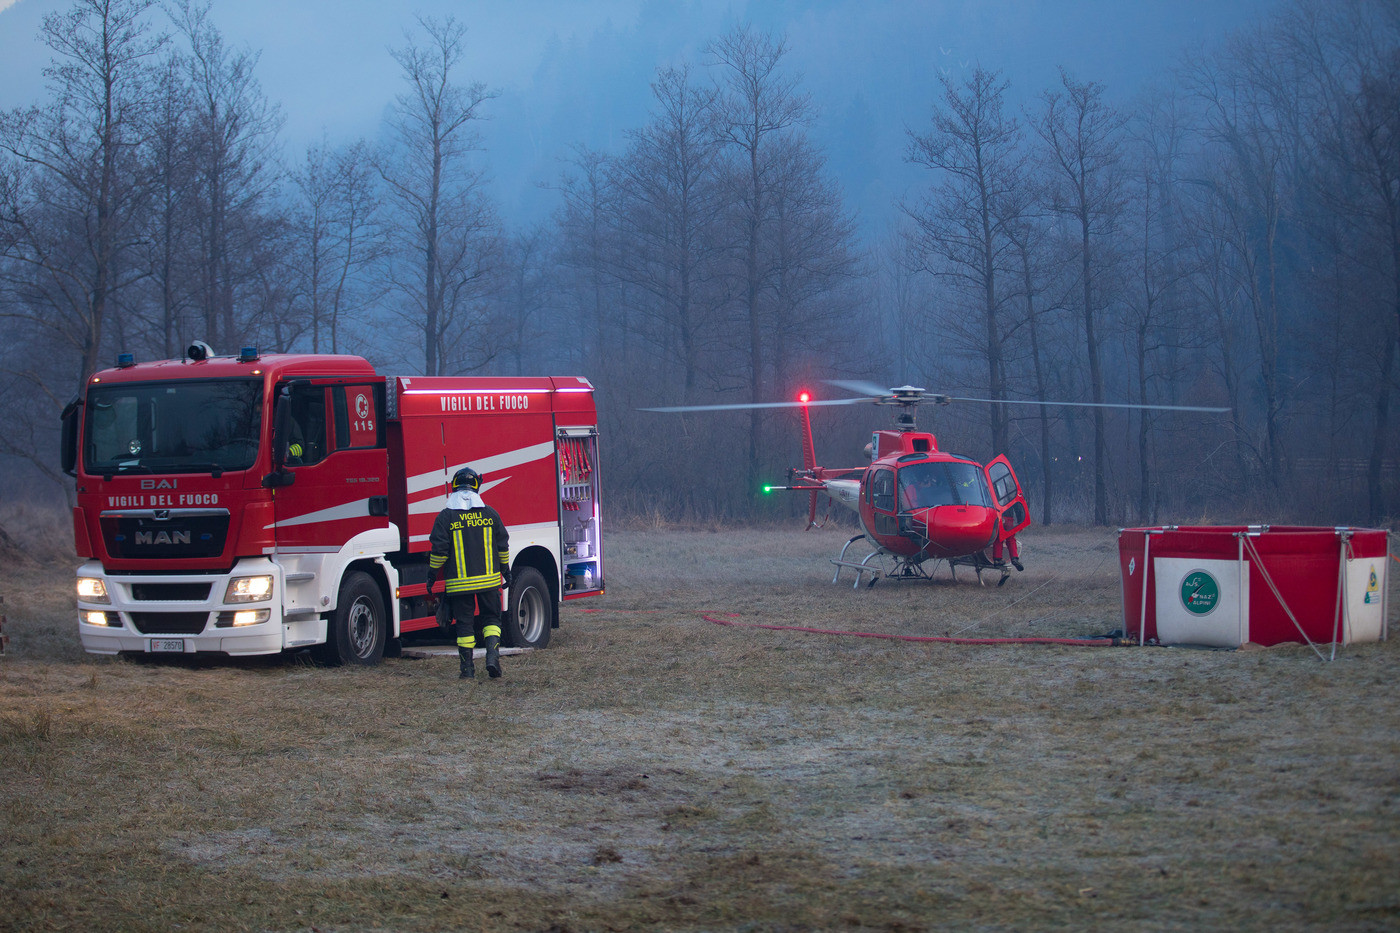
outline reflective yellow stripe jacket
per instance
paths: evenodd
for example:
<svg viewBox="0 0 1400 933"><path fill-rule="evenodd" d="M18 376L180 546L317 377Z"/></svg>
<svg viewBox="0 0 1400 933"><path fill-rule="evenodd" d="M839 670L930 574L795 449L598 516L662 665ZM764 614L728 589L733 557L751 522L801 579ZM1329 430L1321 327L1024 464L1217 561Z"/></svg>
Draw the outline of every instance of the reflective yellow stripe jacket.
<svg viewBox="0 0 1400 933"><path fill-rule="evenodd" d="M502 585L501 569L509 566L508 534L498 513L488 505L478 509L464 510L443 509L437 517L430 535L429 567L436 571L445 567L444 580L446 593L458 593L497 588Z"/></svg>

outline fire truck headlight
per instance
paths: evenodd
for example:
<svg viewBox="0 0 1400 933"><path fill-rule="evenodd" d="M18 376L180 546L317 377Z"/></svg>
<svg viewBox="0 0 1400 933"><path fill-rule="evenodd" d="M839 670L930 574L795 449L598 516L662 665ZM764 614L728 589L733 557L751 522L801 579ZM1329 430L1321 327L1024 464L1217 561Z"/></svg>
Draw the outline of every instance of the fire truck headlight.
<svg viewBox="0 0 1400 933"><path fill-rule="evenodd" d="M76 582L77 595L79 600L95 603L110 604L110 599L104 582L101 578L79 577Z"/></svg>
<svg viewBox="0 0 1400 933"><path fill-rule="evenodd" d="M270 610L266 609L260 609L256 610L240 610L234 613L232 623L234 627L257 624L268 621L270 614Z"/></svg>
<svg viewBox="0 0 1400 933"><path fill-rule="evenodd" d="M228 585L224 601L226 603L253 602L266 600L271 597L273 588L273 577L269 575L233 578Z"/></svg>

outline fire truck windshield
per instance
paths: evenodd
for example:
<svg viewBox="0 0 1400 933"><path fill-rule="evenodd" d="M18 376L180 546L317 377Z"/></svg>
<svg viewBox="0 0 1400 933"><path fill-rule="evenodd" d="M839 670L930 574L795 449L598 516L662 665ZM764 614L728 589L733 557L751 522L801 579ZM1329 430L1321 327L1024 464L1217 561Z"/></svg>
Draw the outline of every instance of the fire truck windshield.
<svg viewBox="0 0 1400 933"><path fill-rule="evenodd" d="M174 382L130 383L91 387L87 395L84 427L83 466L89 474L218 472L245 470L253 465L258 449L261 420L262 385L258 379L239 380L195 380Z"/></svg>
<svg viewBox="0 0 1400 933"><path fill-rule="evenodd" d="M900 502L904 509L925 508L941 505L966 505L991 506L991 501L986 478L977 464L963 462L937 461L910 464L899 468Z"/></svg>

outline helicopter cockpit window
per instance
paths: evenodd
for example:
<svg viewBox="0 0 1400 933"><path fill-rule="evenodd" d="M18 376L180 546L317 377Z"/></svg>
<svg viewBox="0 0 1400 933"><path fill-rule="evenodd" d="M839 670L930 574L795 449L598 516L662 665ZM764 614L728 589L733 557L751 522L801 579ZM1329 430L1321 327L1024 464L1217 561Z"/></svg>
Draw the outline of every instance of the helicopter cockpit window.
<svg viewBox="0 0 1400 933"><path fill-rule="evenodd" d="M889 512L895 511L895 476L893 472L887 469L877 470L871 482L872 505L877 510Z"/></svg>
<svg viewBox="0 0 1400 933"><path fill-rule="evenodd" d="M903 509L919 509L945 505L973 505L991 507L991 501L985 479L977 465L970 463L941 461L912 464L899 469L900 502Z"/></svg>
<svg viewBox="0 0 1400 933"><path fill-rule="evenodd" d="M1017 494L1016 482L1009 467L1004 462L997 462L992 464L988 472L995 491L998 505L1003 506L1015 499Z"/></svg>

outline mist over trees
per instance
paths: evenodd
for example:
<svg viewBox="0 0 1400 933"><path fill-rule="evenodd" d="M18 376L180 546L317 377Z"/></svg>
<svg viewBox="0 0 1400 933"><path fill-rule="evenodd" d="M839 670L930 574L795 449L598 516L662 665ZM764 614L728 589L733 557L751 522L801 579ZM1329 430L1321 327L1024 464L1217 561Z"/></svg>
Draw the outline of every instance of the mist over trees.
<svg viewBox="0 0 1400 933"><path fill-rule="evenodd" d="M1051 87L1014 89L993 61L929 84L926 119L904 129L905 158L922 174L891 228L864 240L810 127L827 104L806 92L784 36L741 24L699 43L700 54L655 68L645 119L608 150L577 143L561 154L550 222L521 224L502 214L483 183L493 165L477 130L504 103L472 66L470 29L454 19L412 21L391 53L402 81L378 138L285 151L280 111L257 82L258 54L226 43L209 3L80 0L44 21L40 39L51 52L44 98L0 115L0 380L0 447L15 489L68 490L57 468L57 416L88 376L124 353L167 359L198 338L221 351L361 353L387 374L582 374L598 388L607 507L633 515L701 521L786 515L806 504L757 494L800 460L799 416L788 409L660 416L639 406L787 401L803 388L838 397L821 379L856 378L977 398L1228 407L1229 414L961 403L919 416L944 447L983 460L1007 453L1040 520L1127 524L1235 520L1382 524L1400 512L1395 428L1400 315L1400 7L1367 0L1304 0L1183 60L1142 95L1128 99L1066 61ZM888 426L887 410L852 406L814 411L820 462L855 467L870 429Z"/></svg>

